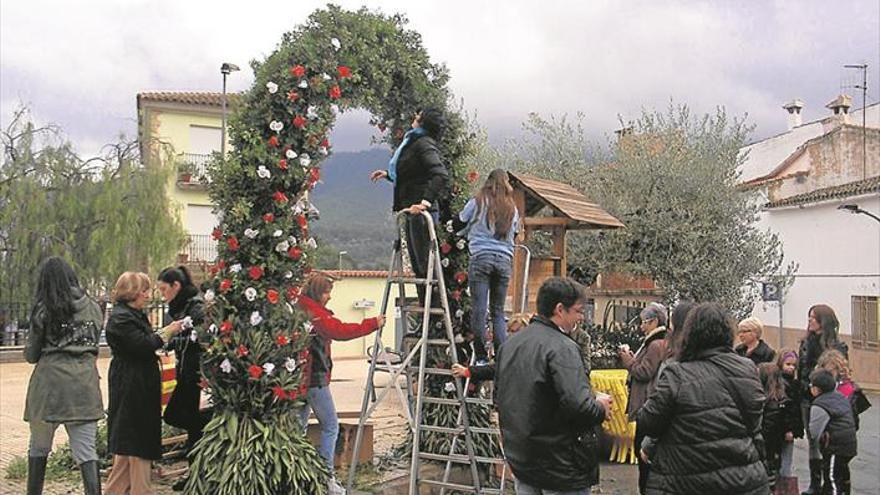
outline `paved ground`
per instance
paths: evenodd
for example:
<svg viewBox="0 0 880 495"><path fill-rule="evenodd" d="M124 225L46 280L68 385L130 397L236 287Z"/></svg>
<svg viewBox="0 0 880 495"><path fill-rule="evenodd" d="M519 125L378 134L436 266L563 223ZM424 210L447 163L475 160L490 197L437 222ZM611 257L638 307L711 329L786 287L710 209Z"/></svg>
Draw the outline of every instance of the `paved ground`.
<svg viewBox="0 0 880 495"><path fill-rule="evenodd" d="M2 363L0 367L0 494L21 494L25 492L23 483L15 482L3 478L6 466L14 456L26 456L28 433L27 424L21 420L31 365L24 363ZM852 461L851 468L853 475L853 495L875 495L880 493L880 404L880 395L870 394L870 400L874 406L862 416L859 437L859 456ZM360 411L364 381L367 373L366 361L361 360L342 360L335 363L334 380L331 386L337 407L341 414ZM394 395L389 395L373 415L375 431L375 449L377 453L383 452L400 441L405 421L399 401ZM627 465L604 464L601 471L601 484L597 493L616 495L636 493L636 467ZM796 465L802 488L807 484L808 477L805 446L803 441L796 443ZM68 484L53 483L47 486L46 495L56 495L82 493L78 483ZM161 495L172 493L166 481L158 481L157 493ZM102 376L106 376L109 359L99 359L99 370ZM60 428L55 440L56 445L66 441L66 433ZM377 376L377 385L383 386L387 381L387 376ZM106 384L102 380L102 387L106 401ZM344 419L341 421L356 423L357 419Z"/></svg>

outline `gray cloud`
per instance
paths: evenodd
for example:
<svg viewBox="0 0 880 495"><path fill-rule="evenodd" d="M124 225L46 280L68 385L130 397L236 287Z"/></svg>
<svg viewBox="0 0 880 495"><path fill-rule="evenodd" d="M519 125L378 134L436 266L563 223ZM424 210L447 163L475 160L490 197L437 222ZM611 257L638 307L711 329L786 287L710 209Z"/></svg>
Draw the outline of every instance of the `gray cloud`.
<svg viewBox="0 0 880 495"><path fill-rule="evenodd" d="M446 63L452 72L452 89L479 118L494 141L516 134L528 112L586 114L588 132L598 137L609 134L617 127L617 116L636 118L641 108L664 108L670 100L689 103L696 112L710 111L720 104L737 116L747 112L759 138L785 129L783 102L796 96L806 101L805 119L819 118L849 76L842 64L865 61L871 65L869 101L876 101L880 84L880 8L875 0L852 1L840 5L817 0L796 2L604 1L577 2L512 0L424 2L398 1L362 2L386 12L405 12L434 60ZM0 3L0 116L5 124L19 99L29 104L38 120L59 123L84 152L122 132L135 132L135 93L146 90L219 90L219 65L226 60L245 65L272 52L282 34L304 20L322 1L274 2L194 1L190 2L97 0L75 3L46 0L11 0ZM333 137L338 149L358 149L368 146L371 131L362 112L342 118ZM230 90L246 89L252 79L247 69L230 78ZM361 2L340 2L345 8L358 8Z"/></svg>

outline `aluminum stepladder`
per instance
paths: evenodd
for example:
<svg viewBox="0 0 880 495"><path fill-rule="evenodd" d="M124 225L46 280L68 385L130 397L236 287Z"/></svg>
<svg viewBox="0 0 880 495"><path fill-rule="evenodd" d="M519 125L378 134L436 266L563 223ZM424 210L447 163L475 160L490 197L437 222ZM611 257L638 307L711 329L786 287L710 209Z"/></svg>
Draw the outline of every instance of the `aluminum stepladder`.
<svg viewBox="0 0 880 495"><path fill-rule="evenodd" d="M347 486L350 491L353 486L366 423L376 407L390 391L392 387L386 387L370 405L374 390L373 379L378 365L390 373L390 382L404 406L412 436L412 449L409 490L410 495L417 495L420 484L481 494L500 492L496 490L481 488L477 462L503 462L504 459L480 458L476 456L466 404L488 400L466 397L467 384L453 377L450 368L432 368L427 366L429 346L446 347L451 362L458 363L458 358L439 250L433 219L429 213L422 212L430 237L426 278L411 277L404 272L402 246L400 241L401 223L409 213L401 212L395 216L399 239L394 244L381 307L381 315L386 313L393 285L398 285L399 305L405 336L409 322L408 313L420 314L422 318L419 337L399 364L393 364L386 358L385 363L379 364L379 351L383 348L381 327L376 333L364 393ZM423 405L428 403L459 406L456 428L422 424ZM450 434L454 435L449 455L420 451L420 436L425 431ZM425 393L425 376L430 375L447 375L455 385L456 398L427 397ZM420 478L420 465L422 460L447 461L447 466L443 480L429 480ZM469 464L473 482L472 486L447 482L452 462ZM425 287L424 306L407 306L403 288L407 284ZM446 338L430 338L431 315L441 316ZM417 372L415 394L405 393L400 389L399 378L402 373L407 377L407 388L411 389L409 370ZM464 436L467 455L454 454L459 436ZM440 297L440 308L432 307L431 301L435 286ZM417 367L412 365L417 352L419 356Z"/></svg>

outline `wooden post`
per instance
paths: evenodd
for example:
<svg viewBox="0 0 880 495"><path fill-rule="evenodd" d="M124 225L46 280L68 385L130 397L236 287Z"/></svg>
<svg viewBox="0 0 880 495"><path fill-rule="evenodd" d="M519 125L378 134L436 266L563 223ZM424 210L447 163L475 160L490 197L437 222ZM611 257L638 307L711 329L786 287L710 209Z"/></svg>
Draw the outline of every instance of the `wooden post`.
<svg viewBox="0 0 880 495"><path fill-rule="evenodd" d="M512 296L512 310L517 312L519 303L522 297L522 289L523 277L529 275L523 273L525 263L524 254L521 249L515 249L512 267L513 271L510 284L508 288L508 296ZM526 213L525 204L525 192L522 188L514 185L514 201L520 215L520 222L523 227L523 233L514 241L518 244L524 244L528 241L531 231L530 227L526 226L525 217Z"/></svg>

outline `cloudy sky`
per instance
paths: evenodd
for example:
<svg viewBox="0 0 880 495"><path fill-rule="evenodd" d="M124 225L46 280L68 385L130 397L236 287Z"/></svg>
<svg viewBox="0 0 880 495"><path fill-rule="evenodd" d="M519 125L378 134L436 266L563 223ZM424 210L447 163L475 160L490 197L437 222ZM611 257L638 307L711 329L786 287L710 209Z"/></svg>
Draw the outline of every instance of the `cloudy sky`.
<svg viewBox="0 0 880 495"><path fill-rule="evenodd" d="M664 108L670 100L687 103L702 113L720 105L737 116L746 113L756 128L754 139L784 131L786 119L780 104L797 96L806 102L806 121L826 115L825 104L856 79L854 72L843 69L843 64L869 63L869 104L880 97L880 0L825 1L817 0L717 2L713 1L497 0L391 1L338 2L351 10L363 5L389 13L406 13L412 29L419 31L433 60L447 64L452 74L451 88L477 116L495 143L517 134L527 114L585 114L587 131L598 140L617 129L618 115L631 119L643 108ZM59 123L82 152L90 154L122 132L134 134L136 127L135 94L149 90L220 90L219 65L226 60L242 66L271 52L282 34L304 20L310 12L326 3L317 1L149 0L4 0L0 5L0 113L4 127L20 101L28 105L37 121ZM353 115L341 121L333 138L338 150L367 148L370 132L364 115ZM246 69L230 78L230 90L247 89L253 77ZM857 106L861 106L860 92L849 88Z"/></svg>

